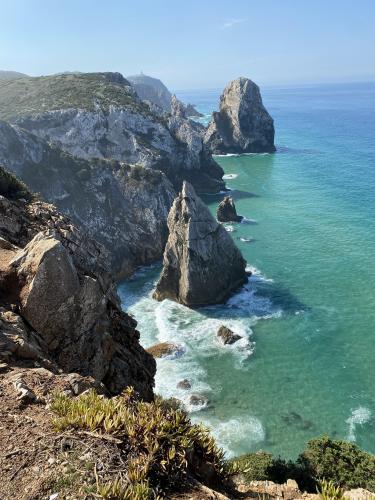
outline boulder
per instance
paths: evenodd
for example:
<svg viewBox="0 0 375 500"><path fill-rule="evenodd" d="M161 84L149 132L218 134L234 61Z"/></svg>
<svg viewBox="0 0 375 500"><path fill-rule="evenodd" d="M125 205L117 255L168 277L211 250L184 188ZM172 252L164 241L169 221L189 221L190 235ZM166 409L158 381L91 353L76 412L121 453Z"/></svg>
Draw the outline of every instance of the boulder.
<svg viewBox="0 0 375 500"><path fill-rule="evenodd" d="M155 358L161 358L172 355L180 355L183 353L183 349L178 345L173 343L167 342L163 342L154 345L145 350Z"/></svg>
<svg viewBox="0 0 375 500"><path fill-rule="evenodd" d="M259 87L248 78L241 77L230 82L224 90L220 100L220 111L213 113L212 119L206 132L204 140L213 154L244 153L251 153L274 152L274 125L273 120L263 105Z"/></svg>
<svg viewBox="0 0 375 500"><path fill-rule="evenodd" d="M232 197L226 196L220 203L217 209L217 220L220 222L240 222L244 217L237 215L236 208Z"/></svg>
<svg viewBox="0 0 375 500"><path fill-rule="evenodd" d="M229 344L230 345L236 342L242 338L240 335L236 334L230 329L223 325L218 329L217 336L224 345L225 345Z"/></svg>
<svg viewBox="0 0 375 500"><path fill-rule="evenodd" d="M211 214L206 206L196 194L193 188L188 182L184 182L182 190L175 200L168 216L169 238L164 252L163 269L154 294L156 300L170 299L191 307L221 303L226 301L230 294L247 281L247 277L245 269L246 263L230 236Z"/></svg>

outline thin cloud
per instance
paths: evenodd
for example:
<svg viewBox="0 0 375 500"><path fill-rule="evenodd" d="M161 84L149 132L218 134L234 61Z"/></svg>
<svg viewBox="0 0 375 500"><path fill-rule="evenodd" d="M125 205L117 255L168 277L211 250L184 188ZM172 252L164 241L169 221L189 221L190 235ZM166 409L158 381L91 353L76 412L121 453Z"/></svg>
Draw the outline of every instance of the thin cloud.
<svg viewBox="0 0 375 500"><path fill-rule="evenodd" d="M233 19L226 21L221 27L221 29L226 29L231 28L236 25L241 24L247 21L247 19Z"/></svg>

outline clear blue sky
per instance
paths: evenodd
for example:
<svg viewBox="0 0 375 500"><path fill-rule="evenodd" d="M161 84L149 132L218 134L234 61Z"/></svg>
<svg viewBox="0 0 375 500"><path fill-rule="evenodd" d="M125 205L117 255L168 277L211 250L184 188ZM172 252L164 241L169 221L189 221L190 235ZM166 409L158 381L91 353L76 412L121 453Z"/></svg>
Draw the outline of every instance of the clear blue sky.
<svg viewBox="0 0 375 500"><path fill-rule="evenodd" d="M249 77L261 84L333 82L375 80L375 0L131 0L0 0L0 69L16 70L33 75L47 74L64 71L119 71L126 75L143 72L160 78L172 89L207 88L222 87L227 81L240 75Z"/></svg>

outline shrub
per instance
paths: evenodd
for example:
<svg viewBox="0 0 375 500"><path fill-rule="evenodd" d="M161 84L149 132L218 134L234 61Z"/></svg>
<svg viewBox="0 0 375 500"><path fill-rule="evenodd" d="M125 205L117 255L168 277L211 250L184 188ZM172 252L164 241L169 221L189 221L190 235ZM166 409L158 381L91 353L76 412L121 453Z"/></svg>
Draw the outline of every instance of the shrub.
<svg viewBox="0 0 375 500"><path fill-rule="evenodd" d="M375 456L360 450L358 446L353 443L340 440L333 440L328 437L323 437L309 441L306 450L298 457L298 462L302 470L307 481L311 482L315 480L322 479L329 481L333 481L336 485L345 488L358 488L360 487L375 491Z"/></svg>
<svg viewBox="0 0 375 500"><path fill-rule="evenodd" d="M15 176L0 166L0 195L4 196L11 199L19 199L23 198L27 201L31 201L32 196L28 189L26 185Z"/></svg>
<svg viewBox="0 0 375 500"><path fill-rule="evenodd" d="M175 402L167 401L157 398L150 404L137 399L133 390L128 388L122 395L108 399L102 398L92 391L73 399L63 394L55 394L50 407L55 414L53 421L56 430L74 429L110 435L117 440L127 466L126 478L117 478L108 484L98 484L98 493L108 491L107 498L115 498L115 491L125 492L119 498L128 498L134 487L139 491L152 491L154 496L159 492L180 487L190 476L199 478L202 482L219 481L225 476L226 471L223 451L218 448L206 429L197 425L192 425L185 412L176 406Z"/></svg>
<svg viewBox="0 0 375 500"><path fill-rule="evenodd" d="M375 456L360 450L355 444L338 440L333 440L327 437L322 437L308 442L307 448L298 458L296 462L287 462L280 458L274 458L271 454L263 452L249 454L233 459L230 463L231 473L241 473L246 481L261 480L270 480L281 484L288 479L295 479L302 490L315 491L320 483L328 488L330 484L338 488L364 488L375 492Z"/></svg>

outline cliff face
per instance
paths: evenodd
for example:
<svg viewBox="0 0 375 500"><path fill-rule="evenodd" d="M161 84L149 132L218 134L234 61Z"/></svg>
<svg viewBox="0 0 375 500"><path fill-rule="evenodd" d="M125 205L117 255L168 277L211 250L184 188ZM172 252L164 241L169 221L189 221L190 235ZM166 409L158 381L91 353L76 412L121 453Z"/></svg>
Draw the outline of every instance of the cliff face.
<svg viewBox="0 0 375 500"><path fill-rule="evenodd" d="M119 74L106 73L57 75L48 77L32 78L0 83L0 118L16 123L39 137L52 142L64 150L82 158L109 158L163 171L178 189L185 178L196 184L198 189L210 192L220 191L224 186L222 179L223 171L214 161L203 142L203 134L201 130L198 134L191 121L183 117L178 118L179 123L176 127L176 117L168 118L163 114L153 112L147 104L139 99L127 80Z"/></svg>
<svg viewBox="0 0 375 500"><path fill-rule="evenodd" d="M167 239L167 215L175 195L174 188L162 172L146 168L131 166L117 161L101 160L87 160L75 157L18 127L0 121L0 162L21 178L36 192L41 193L44 198L53 203L64 213L69 215L77 224L82 225L94 239L106 247L111 271L119 277L127 276L139 265L150 263L161 256Z"/></svg>
<svg viewBox="0 0 375 500"><path fill-rule="evenodd" d="M169 238L164 253L163 270L155 291L154 296L157 300L170 299L189 306L196 306L219 303L225 301L234 290L247 281L247 276L245 271L246 263L229 235L221 225L217 223L206 206L196 194L193 187L185 181L182 190L175 200L168 217Z"/></svg>
<svg viewBox="0 0 375 500"><path fill-rule="evenodd" d="M135 321L121 310L114 283L110 277L107 266L108 255L102 246L90 239L52 206L41 202L27 202L0 196L0 357L11 365L20 361L41 364L55 371L61 369L66 372L76 372L86 376L92 376L98 383L102 382L111 393L117 393L130 384L146 399L152 398L153 379L155 372L155 361L141 348Z"/></svg>
<svg viewBox="0 0 375 500"><path fill-rule="evenodd" d="M213 154L275 152L273 120L263 105L259 87L249 79L241 77L229 83L222 94L220 101L220 111L213 113L212 120L205 134L205 143L210 149Z"/></svg>

